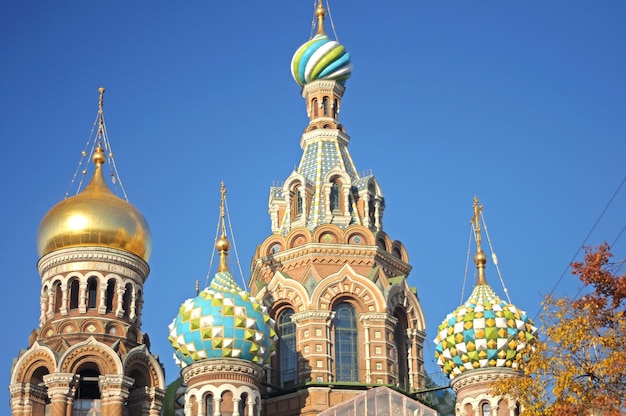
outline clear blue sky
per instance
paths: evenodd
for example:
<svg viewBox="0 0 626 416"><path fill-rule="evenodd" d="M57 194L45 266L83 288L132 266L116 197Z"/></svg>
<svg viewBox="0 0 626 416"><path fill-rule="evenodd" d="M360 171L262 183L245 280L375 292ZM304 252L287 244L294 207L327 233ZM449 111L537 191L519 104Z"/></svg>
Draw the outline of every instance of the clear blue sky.
<svg viewBox="0 0 626 416"><path fill-rule="evenodd" d="M225 179L235 239L246 279L253 250L271 232L267 204L271 181L285 179L300 159L299 136L308 122L302 97L288 70L292 54L309 36L314 1L240 2L186 1L43 2L10 0L0 3L0 125L2 225L5 235L0 241L4 286L1 310L5 323L0 351L0 413L8 413L8 385L11 361L28 343L29 333L38 325L40 281L36 268L35 234L45 212L64 197L97 114L98 87L105 86L105 118L118 167L131 202L143 212L152 227L154 246L145 290L144 327L165 366L168 383L177 376L166 331L181 302L194 294L194 280L203 282L208 270L218 215L220 181ZM428 322L427 358L430 371L436 325L460 303L474 194L480 198L500 267L514 303L535 317L542 297L552 289L626 174L626 1L406 1L386 2L334 0L330 7L340 42L351 52L354 68L342 105L341 120L351 138L349 147L358 171L373 169L386 199L384 231L405 243L413 268L409 282L417 288ZM614 241L626 223L626 189L621 189L587 242ZM576 295L578 283L567 274L556 289L558 294ZM617 260L626 258L626 235L613 247ZM504 296L492 264L486 274L494 289Z"/></svg>

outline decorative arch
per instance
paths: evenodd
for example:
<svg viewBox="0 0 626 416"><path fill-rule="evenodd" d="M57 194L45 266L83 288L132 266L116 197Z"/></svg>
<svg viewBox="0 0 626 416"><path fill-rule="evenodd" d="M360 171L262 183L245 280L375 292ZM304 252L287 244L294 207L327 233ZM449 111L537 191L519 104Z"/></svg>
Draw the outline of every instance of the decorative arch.
<svg viewBox="0 0 626 416"><path fill-rule="evenodd" d="M411 290L406 279L404 281L396 285L392 286L387 295L387 309L392 312L401 307L407 315L408 323L408 327L411 329L416 329L421 331L425 331L426 323L425 317L417 296L414 295Z"/></svg>
<svg viewBox="0 0 626 416"><path fill-rule="evenodd" d="M313 309L326 310L331 310L333 303L340 297L351 297L362 306L362 312L380 312L385 310L385 301L381 292L372 281L362 276L357 275L351 267L346 264L338 273L325 277L316 287L311 297L311 301Z"/></svg>
<svg viewBox="0 0 626 416"><path fill-rule="evenodd" d="M399 240L396 240L392 242L391 247L391 252L392 256L393 256L405 262L405 263L409 263L408 253L407 252L404 246Z"/></svg>
<svg viewBox="0 0 626 416"><path fill-rule="evenodd" d="M161 370L161 366L157 359L149 352L145 345L140 345L130 350L124 359L123 364L125 370L125 374L130 376L133 371L141 371L148 382L148 386L164 389L165 387L165 381L163 372Z"/></svg>
<svg viewBox="0 0 626 416"><path fill-rule="evenodd" d="M24 353L21 357L20 356L15 364L16 370L12 371L10 384L21 383L29 383L32 378L39 372L41 368L45 368L49 373L53 373L57 371L57 366L54 352L47 346L36 341L31 348Z"/></svg>
<svg viewBox="0 0 626 416"><path fill-rule="evenodd" d="M375 239L373 234L368 228L361 225L351 225L344 230L343 243L347 244L366 245L375 245ZM356 236L359 239L355 239Z"/></svg>
<svg viewBox="0 0 626 416"><path fill-rule="evenodd" d="M389 252L392 246L392 244L391 240L387 234L383 231L378 231L376 234L376 245L383 250Z"/></svg>
<svg viewBox="0 0 626 416"><path fill-rule="evenodd" d="M266 296L270 294L272 295L270 311L273 315L276 310L274 305L288 304L291 305L296 312L305 310L310 301L308 293L305 287L299 282L293 279L286 278L279 270L270 281L266 287L267 291Z"/></svg>
<svg viewBox="0 0 626 416"><path fill-rule="evenodd" d="M61 373L78 373L81 369L86 367L97 368L100 374L123 374L123 366L121 360L115 351L105 344L99 342L91 335L86 341L76 344L70 348L60 357L58 367Z"/></svg>
<svg viewBox="0 0 626 416"><path fill-rule="evenodd" d="M324 224L316 228L313 233L313 241L320 243L339 243L343 241L343 232L338 226L331 224Z"/></svg>
<svg viewBox="0 0 626 416"><path fill-rule="evenodd" d="M299 246L311 242L311 233L307 228L303 227L296 227L289 232L285 238L287 242L287 249Z"/></svg>

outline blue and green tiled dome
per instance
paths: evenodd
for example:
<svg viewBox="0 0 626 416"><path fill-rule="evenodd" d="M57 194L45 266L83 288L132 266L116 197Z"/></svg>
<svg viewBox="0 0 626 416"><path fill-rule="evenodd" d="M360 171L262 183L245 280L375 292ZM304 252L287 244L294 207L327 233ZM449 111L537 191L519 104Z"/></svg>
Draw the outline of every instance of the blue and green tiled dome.
<svg viewBox="0 0 626 416"><path fill-rule="evenodd" d="M175 351L174 356L179 366L184 367L198 361L215 358L239 358L262 365L266 363L273 348L273 342L276 335L274 331L274 322L269 316L265 307L238 286L229 271L220 271L214 277L209 287L200 292L195 298L189 299L181 305L178 315L169 326L170 334L168 338Z"/></svg>
<svg viewBox="0 0 626 416"><path fill-rule="evenodd" d="M291 69L292 75L297 83L302 86L309 82L322 79L329 80L334 80L343 84L351 76L352 66L350 55L343 46L336 41L331 40L326 34L322 33L315 36L315 37L301 46L294 55L291 62Z"/></svg>
<svg viewBox="0 0 626 416"><path fill-rule="evenodd" d="M438 360L438 364L451 379L467 371L478 368L507 367L514 369L522 369L526 359L527 346L536 342L537 330L532 321L524 312L500 299L487 283L476 285L468 300L447 317L438 328L438 334L434 341L436 343L435 356Z"/></svg>

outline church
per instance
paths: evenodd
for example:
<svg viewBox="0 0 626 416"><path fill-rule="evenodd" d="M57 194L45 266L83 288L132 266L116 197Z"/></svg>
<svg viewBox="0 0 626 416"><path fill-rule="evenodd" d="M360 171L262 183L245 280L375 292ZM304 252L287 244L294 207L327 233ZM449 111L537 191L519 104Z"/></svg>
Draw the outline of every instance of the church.
<svg viewBox="0 0 626 416"><path fill-rule="evenodd" d="M296 51L291 61L292 78L301 86L308 122L300 139L301 161L283 181L270 187L268 205L271 228L254 253L246 292L237 284L229 269L230 242L226 233L224 208L226 189L222 187L221 235L216 242L220 266L207 287L197 290L196 297L183 300L169 327L169 340L181 371L179 379L167 386L161 359L151 352L149 336L142 331L143 288L148 275L152 241L149 224L140 211L111 191L102 169L110 156L103 115L104 88L100 88L99 129L90 157L94 174L81 192L54 205L42 220L37 237L41 282L39 323L12 367L10 386L12 416L274 416L413 415L516 416L520 411L518 404L508 398L490 396L489 385L502 377L516 377L527 358L521 353L536 338L536 328L524 312L499 298L488 284L484 270L487 259L481 247L481 207L475 199L472 221L475 235L477 282L468 300L444 319L437 332L435 355L457 396L436 389L424 369L425 321L417 292L407 283L411 267L406 247L385 232L383 187L372 173L359 173L348 149L350 137L340 119L341 103L353 65L345 47L325 34L326 11L320 0L315 11L316 34Z"/></svg>

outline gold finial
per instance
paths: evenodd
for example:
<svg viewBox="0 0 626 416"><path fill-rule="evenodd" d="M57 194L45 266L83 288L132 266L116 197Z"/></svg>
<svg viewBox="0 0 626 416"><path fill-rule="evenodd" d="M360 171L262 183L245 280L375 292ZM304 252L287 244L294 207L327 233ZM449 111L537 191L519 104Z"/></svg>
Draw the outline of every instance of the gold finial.
<svg viewBox="0 0 626 416"><path fill-rule="evenodd" d="M318 5L316 10L317 24L317 35L324 35L325 33L324 25L324 21L326 13L324 8L322 4L322 0L318 0Z"/></svg>
<svg viewBox="0 0 626 416"><path fill-rule="evenodd" d="M222 234L219 238L216 243L216 248L218 249L220 257L220 263L218 268L218 272L229 271L227 261L228 252L230 248L230 244L226 236L225 219L225 210L226 190L225 185L223 180L221 183L221 195L220 214L221 228Z"/></svg>
<svg viewBox="0 0 626 416"><path fill-rule="evenodd" d="M485 265L487 260L486 256L483 251L481 245L481 238L480 217L482 213L483 206L479 204L478 198L475 195L473 205L474 213L470 221L473 227L477 248L476 254L474 256L474 261L477 267L478 271L478 278L477 285L486 285L487 283L485 275Z"/></svg>

